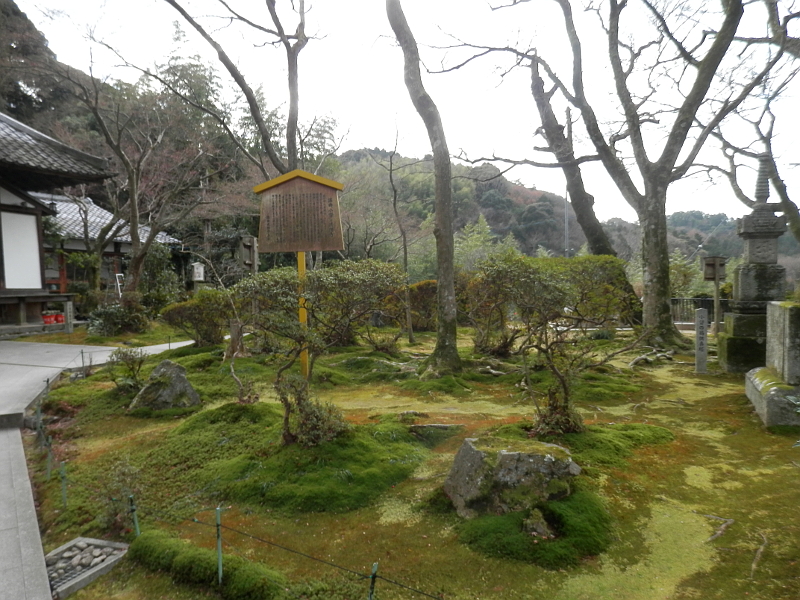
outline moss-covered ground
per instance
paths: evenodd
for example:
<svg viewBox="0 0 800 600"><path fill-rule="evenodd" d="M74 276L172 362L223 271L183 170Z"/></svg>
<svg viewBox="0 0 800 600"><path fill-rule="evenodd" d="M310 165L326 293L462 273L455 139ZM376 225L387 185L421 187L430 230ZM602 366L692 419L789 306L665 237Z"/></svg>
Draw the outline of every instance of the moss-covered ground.
<svg viewBox="0 0 800 600"><path fill-rule="evenodd" d="M343 441L308 451L278 452L278 406L270 387L277 366L261 357L236 360L237 373L254 382L262 400L253 407L226 405L237 392L221 353L182 348L169 356L184 364L206 404L198 414L139 419L124 412L129 401L102 372L80 383L62 386L50 393L47 410L62 417L50 427L56 459L68 461L69 507L63 511L58 477L46 481L44 456L29 439L30 467L36 486L46 551L77 535L131 537L125 510L105 498L135 491L143 529L162 528L207 549L215 546L214 507L223 505L223 545L226 552L264 563L296 583L318 580L316 598L366 597L369 581L262 541L268 541L366 575L376 561L382 577L449 599L661 600L700 598L796 599L800 595L800 449L792 447L800 430L766 431L743 394L743 377L714 372L696 376L689 357L632 372L622 363L587 376L577 391L577 406L590 427L587 435L554 440L568 447L585 470L581 485L604 503L613 524L607 551L561 569L545 569L525 561L488 556L464 543L460 520L441 506L439 491L462 439L490 430L513 438L534 412L521 398L512 375L480 374L481 359L463 355L475 361L473 373L436 386L410 385L415 362L431 348L430 338L404 350L401 358L372 354L365 348L347 348L317 361L316 395L339 406L354 426ZM78 600L136 600L217 597L213 591L173 584L169 578L128 561L75 596ZM394 415L416 410L415 423L463 424L456 434L434 443L411 436ZM421 597L380 579L376 589L381 600ZM511 373L508 365L492 363L493 370Z"/></svg>

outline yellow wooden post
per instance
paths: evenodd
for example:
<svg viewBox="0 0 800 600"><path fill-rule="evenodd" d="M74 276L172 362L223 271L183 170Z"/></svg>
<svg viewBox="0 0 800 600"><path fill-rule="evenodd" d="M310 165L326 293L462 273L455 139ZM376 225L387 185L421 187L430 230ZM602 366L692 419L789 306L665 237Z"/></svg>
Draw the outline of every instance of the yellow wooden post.
<svg viewBox="0 0 800 600"><path fill-rule="evenodd" d="M304 287L306 270L305 259L305 252L299 251L297 255L299 286L299 320L303 328L307 328L307 311L305 307ZM308 380L309 374L309 358L308 349L303 349L300 355L300 363L301 375Z"/></svg>

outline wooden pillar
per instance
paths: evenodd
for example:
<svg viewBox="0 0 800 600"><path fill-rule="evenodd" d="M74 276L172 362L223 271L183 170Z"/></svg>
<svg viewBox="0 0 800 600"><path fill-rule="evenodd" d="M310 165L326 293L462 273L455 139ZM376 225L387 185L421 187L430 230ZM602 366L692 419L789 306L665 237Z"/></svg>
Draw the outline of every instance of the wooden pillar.
<svg viewBox="0 0 800 600"><path fill-rule="evenodd" d="M298 275L299 281L299 320L303 329L307 328L307 311L305 305L304 288L306 272L305 252L297 252ZM308 349L304 349L300 355L300 361L301 375L308 380L309 374L309 356Z"/></svg>

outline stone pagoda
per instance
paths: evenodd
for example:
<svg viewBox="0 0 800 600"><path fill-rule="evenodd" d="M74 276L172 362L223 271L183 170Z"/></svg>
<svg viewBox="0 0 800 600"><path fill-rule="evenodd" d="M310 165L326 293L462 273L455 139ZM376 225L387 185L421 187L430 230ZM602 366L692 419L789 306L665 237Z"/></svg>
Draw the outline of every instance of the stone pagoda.
<svg viewBox="0 0 800 600"><path fill-rule="evenodd" d="M732 311L725 314L724 327L718 338L718 357L721 367L729 372L744 373L752 369L766 365L767 305L770 301L781 301L785 299L785 268L777 263L778 252L777 248L778 238L787 230L785 217L774 215L781 205L766 203L769 196L769 160L763 156L760 160L756 191L756 202L751 214L738 220L737 234L744 239L744 262L735 269L733 281L733 298L730 304Z"/></svg>

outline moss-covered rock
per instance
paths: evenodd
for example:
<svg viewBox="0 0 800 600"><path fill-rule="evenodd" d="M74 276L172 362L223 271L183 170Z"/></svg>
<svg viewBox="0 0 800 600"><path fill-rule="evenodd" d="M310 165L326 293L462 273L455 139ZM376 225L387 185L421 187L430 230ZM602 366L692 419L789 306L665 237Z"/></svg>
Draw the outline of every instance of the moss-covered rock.
<svg viewBox="0 0 800 600"><path fill-rule="evenodd" d="M453 466L444 485L444 490L452 501L459 515L465 518L473 518L483 513L500 514L529 509L542 500L569 495L569 480L580 473L580 467L572 461L569 451L557 445L530 440L487 437L479 439L469 438L465 440L455 458Z"/></svg>

